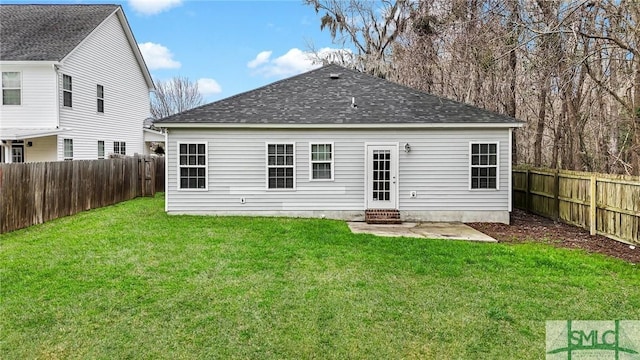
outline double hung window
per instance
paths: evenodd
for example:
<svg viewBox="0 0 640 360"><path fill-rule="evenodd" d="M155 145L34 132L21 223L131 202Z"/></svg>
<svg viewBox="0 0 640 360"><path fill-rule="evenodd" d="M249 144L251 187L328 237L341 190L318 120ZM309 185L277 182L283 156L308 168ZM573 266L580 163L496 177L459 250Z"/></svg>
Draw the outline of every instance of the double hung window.
<svg viewBox="0 0 640 360"><path fill-rule="evenodd" d="M471 182L471 189L498 189L498 143L471 143L471 147L470 156L471 160L470 169L471 174L470 178Z"/></svg>
<svg viewBox="0 0 640 360"><path fill-rule="evenodd" d="M206 143L179 143L178 146L179 168L179 189L207 189L207 162Z"/></svg>
<svg viewBox="0 0 640 360"><path fill-rule="evenodd" d="M282 143L278 144L267 144L267 185L268 189L294 189L295 178L294 145L291 143L287 144Z"/></svg>

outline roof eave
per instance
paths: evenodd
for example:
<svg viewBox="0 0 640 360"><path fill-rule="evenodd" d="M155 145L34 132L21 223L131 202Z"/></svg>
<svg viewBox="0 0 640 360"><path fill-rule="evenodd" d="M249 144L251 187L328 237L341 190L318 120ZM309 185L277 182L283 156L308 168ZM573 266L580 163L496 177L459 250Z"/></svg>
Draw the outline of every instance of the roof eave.
<svg viewBox="0 0 640 360"><path fill-rule="evenodd" d="M128 40L145 79L149 91L155 91L155 87L151 75L144 59L133 34L125 14L120 5L117 11L118 17L126 34Z"/></svg>
<svg viewBox="0 0 640 360"><path fill-rule="evenodd" d="M523 122L501 123L395 123L349 124L340 123L322 124L303 124L299 123L287 124L267 124L245 123L209 123L157 122L153 124L160 128L174 129L178 128L191 129L215 129L232 128L255 129L387 129L391 128L412 129L462 128L468 129L469 128L518 128L524 126Z"/></svg>
<svg viewBox="0 0 640 360"><path fill-rule="evenodd" d="M58 61L52 60L0 60L0 65L8 66L15 65L58 65L62 64Z"/></svg>

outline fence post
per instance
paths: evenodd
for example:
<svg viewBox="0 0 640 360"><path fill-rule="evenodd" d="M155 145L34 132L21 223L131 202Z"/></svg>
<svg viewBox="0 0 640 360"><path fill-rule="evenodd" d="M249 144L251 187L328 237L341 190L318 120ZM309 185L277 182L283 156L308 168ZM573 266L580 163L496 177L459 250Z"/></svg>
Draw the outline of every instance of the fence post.
<svg viewBox="0 0 640 360"><path fill-rule="evenodd" d="M597 205L596 204L596 175L592 174L590 178L590 235L596 235L597 231L596 220Z"/></svg>
<svg viewBox="0 0 640 360"><path fill-rule="evenodd" d="M554 210L554 216L556 221L558 220L560 216L559 207L559 171L557 168L554 173L554 187L553 191L554 199L554 207L553 212Z"/></svg>
<svg viewBox="0 0 640 360"><path fill-rule="evenodd" d="M525 209L530 212L530 201L531 203L530 196L531 196L530 191L530 170L526 168L525 185Z"/></svg>
<svg viewBox="0 0 640 360"><path fill-rule="evenodd" d="M134 198L144 195L144 162L138 153L134 153L135 165L135 170L136 182L135 193Z"/></svg>

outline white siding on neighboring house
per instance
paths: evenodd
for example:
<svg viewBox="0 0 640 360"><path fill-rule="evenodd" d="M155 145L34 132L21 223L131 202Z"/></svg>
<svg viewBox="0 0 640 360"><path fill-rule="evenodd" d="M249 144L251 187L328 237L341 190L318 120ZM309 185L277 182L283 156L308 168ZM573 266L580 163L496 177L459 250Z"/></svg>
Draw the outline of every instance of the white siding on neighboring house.
<svg viewBox="0 0 640 360"><path fill-rule="evenodd" d="M73 129L58 138L58 160L63 160L63 138L73 139L74 151L74 159L97 159L97 140L105 140L105 156L113 152L113 141L126 141L127 156L143 152L143 120L149 116L149 91L142 72L117 16L113 14L108 18L72 52L64 60L58 72L60 113L60 126ZM64 107L62 91L64 74L72 77L72 108ZM99 113L97 109L97 85L104 86L104 113Z"/></svg>
<svg viewBox="0 0 640 360"><path fill-rule="evenodd" d="M0 128L55 128L57 124L56 93L56 74L52 63L40 64L36 63L15 65L9 65L5 63L0 65L1 72L20 72L21 76L21 105L1 105L1 98L0 101Z"/></svg>
<svg viewBox="0 0 640 360"><path fill-rule="evenodd" d="M434 220L448 219L470 221L478 219L508 221L509 201L509 129L486 130L482 129L366 130L257 130L169 129L167 149L167 212L172 213L197 213L323 216L357 219L365 209L365 143L381 142L398 144L398 207L405 219L429 216ZM190 189L178 189L178 166L176 160L178 142L206 143L208 148L208 190ZM499 146L499 189L470 190L470 174L469 161L470 142L497 142ZM265 143L295 143L295 190L266 190L266 176ZM309 181L309 147L310 143L333 143L334 181ZM407 142L412 150L408 153L403 148ZM417 197L411 198L410 191L417 191Z"/></svg>

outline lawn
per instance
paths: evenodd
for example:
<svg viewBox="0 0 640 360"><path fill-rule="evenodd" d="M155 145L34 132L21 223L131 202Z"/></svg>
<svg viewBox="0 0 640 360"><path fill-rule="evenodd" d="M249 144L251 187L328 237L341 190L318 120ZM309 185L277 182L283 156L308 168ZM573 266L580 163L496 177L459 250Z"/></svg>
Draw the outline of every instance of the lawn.
<svg viewBox="0 0 640 360"><path fill-rule="evenodd" d="M545 357L545 319L640 319L640 274L636 266L611 258L537 244L492 244L455 241L391 238L351 234L344 222L318 219L166 216L162 196L151 199L138 199L72 216L0 236L0 353L3 359L145 358L332 359L361 358L389 359L396 358L502 358L537 359Z"/></svg>

